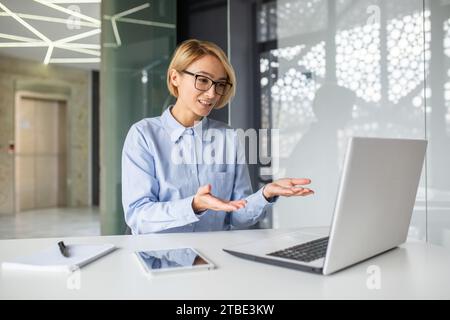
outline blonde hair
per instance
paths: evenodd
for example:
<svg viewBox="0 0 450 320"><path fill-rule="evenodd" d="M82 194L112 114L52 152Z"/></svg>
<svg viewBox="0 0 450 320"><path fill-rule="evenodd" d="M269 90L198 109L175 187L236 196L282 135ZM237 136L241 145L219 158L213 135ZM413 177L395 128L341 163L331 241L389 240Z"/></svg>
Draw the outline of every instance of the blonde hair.
<svg viewBox="0 0 450 320"><path fill-rule="evenodd" d="M220 98L214 109L219 109L225 106L235 94L236 80L235 72L223 50L214 43L207 41L202 41L194 39L190 39L183 42L179 45L174 54L168 68L167 75L167 86L169 91L174 97L178 98L178 88L171 83L170 78L170 71L174 69L179 72L187 69L187 67L195 61L205 56L210 55L214 56L222 63L227 75L227 79L232 85L228 93Z"/></svg>

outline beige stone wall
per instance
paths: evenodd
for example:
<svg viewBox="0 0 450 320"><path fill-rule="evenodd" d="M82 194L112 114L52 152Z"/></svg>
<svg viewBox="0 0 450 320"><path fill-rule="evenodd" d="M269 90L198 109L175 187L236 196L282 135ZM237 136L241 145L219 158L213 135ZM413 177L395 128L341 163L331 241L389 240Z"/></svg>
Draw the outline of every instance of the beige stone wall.
<svg viewBox="0 0 450 320"><path fill-rule="evenodd" d="M46 66L40 63L8 57L0 55L0 214L12 214L14 207L14 176L13 165L14 161L13 154L8 152L9 143L14 140L14 113L15 93L19 90L33 91L51 94L64 92L67 97L68 123L68 170L67 174L68 192L67 204L72 207L89 206L89 142L90 132L89 123L90 101L90 72L85 70L51 65Z"/></svg>

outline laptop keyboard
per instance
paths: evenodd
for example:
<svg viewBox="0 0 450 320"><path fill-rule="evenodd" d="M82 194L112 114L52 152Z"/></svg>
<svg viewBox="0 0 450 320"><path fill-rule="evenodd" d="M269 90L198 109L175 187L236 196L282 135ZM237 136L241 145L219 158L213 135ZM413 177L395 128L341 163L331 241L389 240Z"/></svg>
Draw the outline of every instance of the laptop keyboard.
<svg viewBox="0 0 450 320"><path fill-rule="evenodd" d="M273 256L305 262L310 262L324 257L326 253L329 237L322 238L305 243L267 254Z"/></svg>

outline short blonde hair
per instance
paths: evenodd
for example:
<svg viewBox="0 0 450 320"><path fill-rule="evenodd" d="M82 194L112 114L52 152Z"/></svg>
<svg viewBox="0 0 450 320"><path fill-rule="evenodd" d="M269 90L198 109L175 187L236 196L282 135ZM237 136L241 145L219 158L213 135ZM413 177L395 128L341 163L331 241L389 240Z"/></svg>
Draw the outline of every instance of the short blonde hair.
<svg viewBox="0 0 450 320"><path fill-rule="evenodd" d="M219 109L225 106L235 94L236 80L235 72L223 50L214 43L207 41L202 41L194 39L190 39L181 43L176 50L173 56L167 71L167 84L169 92L175 97L178 98L178 89L170 82L170 72L173 68L179 72L184 71L191 64L195 61L207 55L211 55L217 58L222 64L227 74L227 79L232 85L228 93L220 98L215 108Z"/></svg>

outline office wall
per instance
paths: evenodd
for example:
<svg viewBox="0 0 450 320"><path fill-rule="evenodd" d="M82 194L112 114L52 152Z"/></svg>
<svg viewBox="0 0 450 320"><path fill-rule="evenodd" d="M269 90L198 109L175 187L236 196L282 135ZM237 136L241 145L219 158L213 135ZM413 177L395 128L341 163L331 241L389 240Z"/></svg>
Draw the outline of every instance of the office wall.
<svg viewBox="0 0 450 320"><path fill-rule="evenodd" d="M68 156L69 160L67 185L68 189L68 206L87 206L89 202L89 183L88 179L89 153L88 147L89 131L89 102L88 97L89 75L88 71L57 66L45 66L40 63L3 56L0 56L0 214L12 214L14 207L14 170L13 166L14 160L13 154L8 151L9 145L14 139L14 105L15 93L18 89L43 93L61 93L68 96L68 123L69 131Z"/></svg>
<svg viewBox="0 0 450 320"><path fill-rule="evenodd" d="M311 187L317 192L313 197L280 199L274 209L272 226L276 228L325 225L330 224L347 141L351 135L429 139L429 145L426 164L423 170L410 230L410 237L450 246L450 168L450 145L449 141L450 123L450 73L449 69L450 43L450 7L448 1L400 0L396 1L374 0L344 1L324 0L309 1L297 0L255 1L255 38L260 69L255 79L259 92L255 107L259 109L261 128L280 129L280 146L281 168L273 178L288 176L310 177L313 181ZM232 6L239 0L230 0Z"/></svg>
<svg viewBox="0 0 450 320"><path fill-rule="evenodd" d="M212 41L220 47L226 52L228 51L228 41L227 0L177 0L177 44L192 38L201 40ZM229 123L229 105L217 110L213 110L209 117L222 122Z"/></svg>
<svg viewBox="0 0 450 320"><path fill-rule="evenodd" d="M440 1L429 0L425 1L427 22L425 27L426 33L425 43L426 47L425 57L426 63L426 85L425 100L426 135L429 141L427 168L428 173L426 186L427 232L426 237L428 241L450 247L450 125L450 1Z"/></svg>

